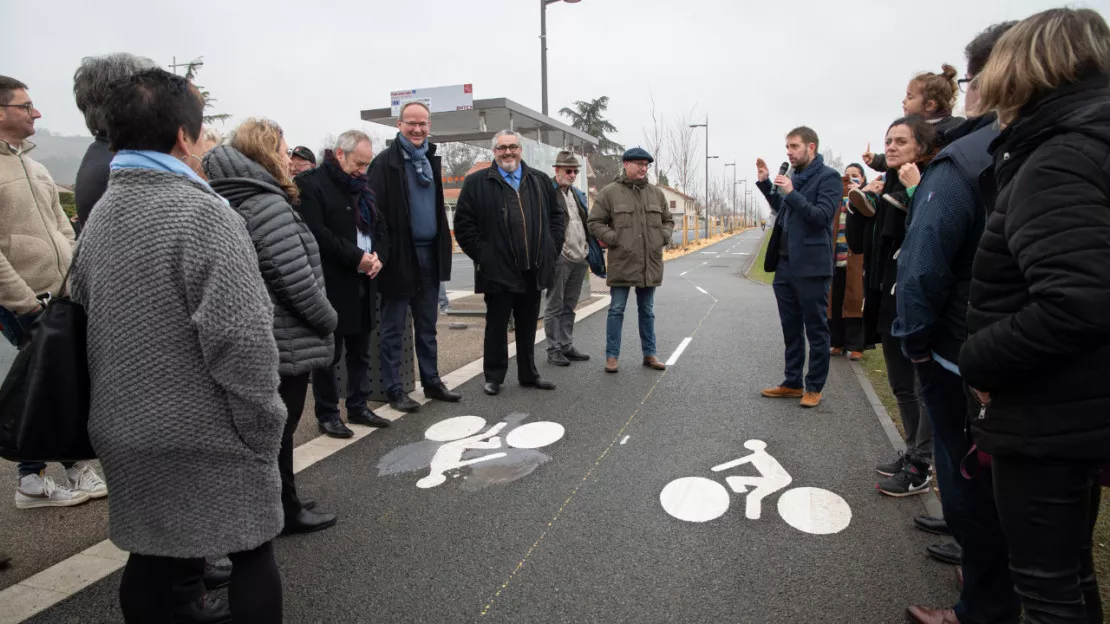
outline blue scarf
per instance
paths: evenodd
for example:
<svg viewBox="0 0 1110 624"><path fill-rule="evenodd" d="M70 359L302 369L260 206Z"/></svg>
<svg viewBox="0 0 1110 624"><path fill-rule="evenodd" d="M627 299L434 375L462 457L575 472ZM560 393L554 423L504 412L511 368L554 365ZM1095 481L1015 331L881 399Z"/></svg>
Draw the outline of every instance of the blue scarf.
<svg viewBox="0 0 1110 624"><path fill-rule="evenodd" d="M433 182L431 165L426 155L429 148L429 142L426 140L419 148L415 146L400 133L397 136L403 151L406 160L411 161L417 174L418 182L422 187L427 187Z"/></svg>
<svg viewBox="0 0 1110 624"><path fill-rule="evenodd" d="M368 184L368 176L364 174L356 176L350 175L343 171L333 151L325 149L324 160L324 167L339 179L347 184L349 193L358 196L358 210L356 225L359 231L368 236L373 236L374 215L376 214L376 201L375 196Z"/></svg>
<svg viewBox="0 0 1110 624"><path fill-rule="evenodd" d="M179 159L174 157L169 154L150 150L120 150L113 158L110 164L110 171L122 169L145 169L168 172L187 177L203 185L207 188L211 188L206 181ZM220 198L225 205L230 205L226 199L212 191L214 195Z"/></svg>

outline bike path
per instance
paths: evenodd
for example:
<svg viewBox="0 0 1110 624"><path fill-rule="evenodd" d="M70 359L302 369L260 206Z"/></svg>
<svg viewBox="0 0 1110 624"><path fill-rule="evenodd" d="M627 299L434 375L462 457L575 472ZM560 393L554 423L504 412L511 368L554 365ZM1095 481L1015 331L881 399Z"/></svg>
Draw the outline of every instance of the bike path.
<svg viewBox="0 0 1110 624"><path fill-rule="evenodd" d="M503 394L492 398L481 393L481 378L461 386L465 401L457 405L432 404L299 473L298 488L341 516L339 525L327 532L278 540L277 552L283 575L287 622L893 622L912 601L944 605L956 597L951 568L925 560L923 550L930 538L911 529L911 517L923 509L919 500L891 500L875 492L873 465L892 451L846 360L835 362L823 406L804 411L791 401L767 402L757 391L781 375L781 337L771 289L741 277L760 238L752 231L667 265L665 284L655 295L659 357L666 358L687 338L692 339L678 361L663 374L640 367L633 302L626 312L622 369L618 375L603 374L604 312L578 323L575 342L595 359L563 369L539 363L542 374L560 385L554 393L519 388L512 365ZM729 475L755 474L748 466L717 474L710 467L748 455L744 441L761 439L798 486L822 487L844 498L853 513L849 527L834 535L811 535L789 526L776 512L780 491L763 500L761 519L746 519L743 494L728 493L728 511L706 523L683 522L665 513L659 492L675 478L701 476L721 482ZM465 467L441 485L424 489L416 486L428 469L381 476L379 464L388 456L394 469L429 449L419 444L430 425L461 415L480 415L490 426L515 413L564 426L566 436L551 445L526 453L513 450L515 461ZM118 622L118 572L30 621L37 622Z"/></svg>

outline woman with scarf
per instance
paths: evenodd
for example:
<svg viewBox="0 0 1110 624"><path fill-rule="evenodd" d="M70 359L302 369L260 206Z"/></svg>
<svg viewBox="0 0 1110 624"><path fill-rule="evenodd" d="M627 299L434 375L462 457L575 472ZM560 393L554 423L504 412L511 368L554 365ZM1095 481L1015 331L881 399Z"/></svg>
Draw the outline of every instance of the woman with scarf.
<svg viewBox="0 0 1110 624"><path fill-rule="evenodd" d="M377 297L376 277L389 256L387 229L376 207L375 197L368 184L367 171L373 156L370 138L363 132L352 130L339 135L334 150L325 150L323 165L298 175L296 181L300 196L299 211L318 244L327 297L339 317L334 336L335 348L332 365L312 371L312 382L317 420L322 433L339 438L351 438L353 433L340 418L338 380L334 369L346 354L347 389L346 408L347 422L372 427L389 427L389 421L374 414L367 405L370 393L370 339Z"/></svg>
<svg viewBox="0 0 1110 624"><path fill-rule="evenodd" d="M278 352L273 333L273 310L253 246L240 217L200 176L203 97L188 81L158 68L132 74L114 85L107 107L107 135L114 155L108 185L82 235L71 277L74 298L84 306L88 317L87 348L91 390L88 431L110 486L110 540L130 554L121 580L120 604L126 623L175 622L174 586L182 581L201 576L207 558L229 553L234 565L229 588L230 611L234 621L272 623L282 622L282 585L270 542L282 528L278 453L286 412L279 395Z"/></svg>
<svg viewBox="0 0 1110 624"><path fill-rule="evenodd" d="M995 111L1004 130L988 148L995 161L979 178L988 215L973 266L967 320L969 336L959 355L959 371L984 407L971 426L975 442L992 456L993 484L999 518L1008 543L1013 581L1029 624L1103 622L1103 615L1093 558L1092 537L1100 506L1099 466L1110 458L1110 292L1110 27L1094 9L1051 9L1019 22L998 41L985 68L975 79L979 94L978 113Z"/></svg>
<svg viewBox="0 0 1110 624"><path fill-rule="evenodd" d="M902 353L900 340L891 335L891 327L897 312L895 294L898 252L905 237L907 211L922 173L938 151L935 127L921 116L914 115L896 120L887 130L885 158L889 170L885 177L876 179L863 189L874 216L858 212L850 216L850 233L863 238L865 288L864 325L868 343L878 342L882 344L889 383L897 401L900 415L906 434L906 453L901 453L891 462L878 465L875 470L886 477L875 486L884 494L899 497L925 493L931 480L932 452L932 429L918 391L919 385L912 362ZM859 191L852 189L849 196L855 196ZM893 194L904 196L900 202Z"/></svg>
<svg viewBox="0 0 1110 624"><path fill-rule="evenodd" d="M248 119L235 130L229 144L214 148L203 157L203 168L212 188L225 197L244 220L259 259L259 268L274 306L274 333L279 353L280 393L288 415L283 432L279 457L282 484L281 495L284 518L284 533L302 533L325 529L336 524L336 515L313 512L314 501L300 499L295 488L293 468L293 439L304 408L310 372L331 365L334 351L333 335L338 318L326 297L318 247L314 238L291 204L299 203L298 189L289 178L289 156L282 130L276 123L265 119Z"/></svg>
<svg viewBox="0 0 1110 624"><path fill-rule="evenodd" d="M841 356L847 352L852 361L860 360L865 347L863 326L864 282L864 264L862 236L854 236L850 241L848 235L848 216L851 211L848 202L849 191L867 184L866 176L861 165L854 163L846 167L843 179L843 198L841 207L835 218L834 260L835 268L829 300L828 314L831 340L831 356Z"/></svg>

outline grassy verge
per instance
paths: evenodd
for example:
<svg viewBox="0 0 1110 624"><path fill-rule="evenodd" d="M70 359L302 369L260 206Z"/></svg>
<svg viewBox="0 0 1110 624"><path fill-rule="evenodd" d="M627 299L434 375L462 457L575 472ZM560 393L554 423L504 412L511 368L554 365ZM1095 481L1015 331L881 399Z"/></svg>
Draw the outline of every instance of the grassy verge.
<svg viewBox="0 0 1110 624"><path fill-rule="evenodd" d="M1098 578L1099 588L1103 605L1110 605L1110 542L1110 488L1103 488L1100 513L1093 537L1093 555ZM887 380L885 363L881 350L876 349L865 352L861 364L867 377L904 439L905 434L898 410L896 401L891 391ZM755 268L752 272L754 278Z"/></svg>
<svg viewBox="0 0 1110 624"><path fill-rule="evenodd" d="M774 273L769 273L763 270L768 245L771 236L764 235L759 253L748 274L748 277L754 280L760 281L770 285L774 277Z"/></svg>

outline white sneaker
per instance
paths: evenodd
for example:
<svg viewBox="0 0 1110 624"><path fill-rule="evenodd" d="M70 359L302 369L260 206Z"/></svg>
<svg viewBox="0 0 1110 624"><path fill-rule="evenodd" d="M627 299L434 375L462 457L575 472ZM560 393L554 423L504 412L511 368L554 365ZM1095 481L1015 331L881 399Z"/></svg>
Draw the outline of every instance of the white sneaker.
<svg viewBox="0 0 1110 624"><path fill-rule="evenodd" d="M99 499L108 496L108 490L106 484L91 466L85 461L76 463L66 471L70 490L76 493L85 492L91 499Z"/></svg>
<svg viewBox="0 0 1110 624"><path fill-rule="evenodd" d="M89 495L85 492L73 492L69 488L55 484L51 477L44 477L38 474L32 474L20 478L18 487L15 494L15 506L20 509L27 509L43 507L67 507L81 504L89 500Z"/></svg>

